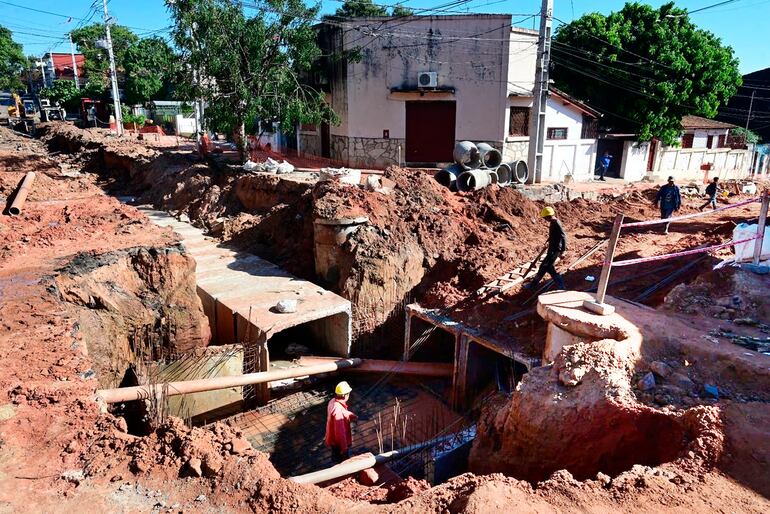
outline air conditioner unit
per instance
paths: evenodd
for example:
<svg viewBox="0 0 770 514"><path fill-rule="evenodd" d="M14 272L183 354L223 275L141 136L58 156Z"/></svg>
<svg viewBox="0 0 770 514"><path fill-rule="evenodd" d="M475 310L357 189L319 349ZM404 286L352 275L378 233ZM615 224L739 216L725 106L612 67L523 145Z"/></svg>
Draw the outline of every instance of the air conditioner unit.
<svg viewBox="0 0 770 514"><path fill-rule="evenodd" d="M417 79L418 84L418 88L433 88L437 87L437 72L419 72Z"/></svg>

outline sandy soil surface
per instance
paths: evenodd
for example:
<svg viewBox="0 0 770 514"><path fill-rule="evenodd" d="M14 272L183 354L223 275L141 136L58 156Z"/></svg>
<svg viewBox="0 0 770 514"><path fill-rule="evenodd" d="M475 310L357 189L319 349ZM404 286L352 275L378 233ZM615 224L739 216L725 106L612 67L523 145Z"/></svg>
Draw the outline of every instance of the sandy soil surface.
<svg viewBox="0 0 770 514"><path fill-rule="evenodd" d="M0 349L5 363L0 372L0 501L5 510L41 512L103 511L108 512L341 512L345 511L430 512L487 512L510 509L542 512L605 511L658 512L768 512L768 398L747 398L738 383L731 397L705 406L720 419L706 423L716 440L701 449L710 458L688 467L689 454L677 455L685 465L639 466L611 477L603 474L580 481L561 470L537 485L496 474L484 476L466 474L425 492L420 484L403 484L397 504L377 505L354 501L365 496L354 491L336 496L328 491L281 480L264 455L244 446L241 435L226 426L190 430L172 418L146 438L128 434L125 420L101 413L92 396L98 384L75 308L51 290L52 278L80 252L102 254L137 247L169 247L177 242L172 234L151 226L138 211L104 194L98 182L105 177L80 172L90 153L106 151L96 142L85 137L77 143L78 153L69 158L47 156L42 145L4 133L0 153L0 195L9 196L27 170L37 171L38 181L21 216L0 218ZM376 252L410 245L419 254L420 283L427 296L449 305L497 274L534 255L546 231L536 218L537 205L523 200L516 191L492 189L470 195L453 195L418 179L418 189L397 170L390 172L392 194L333 188L299 193L312 220L313 198L318 198L315 214L338 215L344 210L366 212L374 227L360 236L361 254L353 254L354 269L367 269L382 262ZM613 213L623 210L638 218L655 216L644 193L607 204L577 202L556 206L575 241L566 260L573 259L605 235ZM649 255L725 239L730 224L757 215L748 208L706 223L676 229L666 239L648 232L632 235L621 247L621 256ZM132 147L137 143L115 142L108 152L116 173L128 173L115 156L122 152L133 153L137 162L159 158L154 150ZM503 303L495 319L515 308L517 291L493 301ZM729 372L731 353L747 350L724 341L720 345L734 348L716 360ZM684 313L670 312L694 332L701 322ZM708 372L710 349L694 340L691 351L701 348L704 374ZM576 270L568 279L575 284L592 268ZM670 351L677 341L673 331L662 345ZM287 245L306 233L282 235ZM431 290L435 282L450 281L444 290ZM391 492L368 494L379 503ZM213 218L242 208L231 204ZM411 261L412 256L400 261L382 254L393 265ZM684 211L691 212L695 202L689 200ZM379 274L366 283L374 284L384 277ZM251 213L262 221L271 215ZM193 171L178 183L193 179ZM716 324L726 319L709 317ZM213 182L202 190L210 193Z"/></svg>

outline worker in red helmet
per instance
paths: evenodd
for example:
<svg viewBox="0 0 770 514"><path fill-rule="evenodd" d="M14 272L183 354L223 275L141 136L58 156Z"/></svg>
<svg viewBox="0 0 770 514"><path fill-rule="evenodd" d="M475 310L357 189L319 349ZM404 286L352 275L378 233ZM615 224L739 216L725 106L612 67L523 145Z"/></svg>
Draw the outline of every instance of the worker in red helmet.
<svg viewBox="0 0 770 514"><path fill-rule="evenodd" d="M327 418L325 440L325 444L331 449L332 459L335 463L339 463L349 458L352 441L351 421L355 421L359 418L348 409L348 403L352 387L345 381L338 383L335 389L335 397L329 403L327 409Z"/></svg>
<svg viewBox="0 0 770 514"><path fill-rule="evenodd" d="M562 276L556 271L555 266L556 263L567 249L567 241L566 234L560 222L556 217L555 211L552 207L548 206L542 209L539 216L549 223L549 228L548 245L545 258L542 262L538 271L532 282L524 286L529 289L536 289L540 281L546 273L550 274L556 284L557 288L561 290L565 289L565 285Z"/></svg>

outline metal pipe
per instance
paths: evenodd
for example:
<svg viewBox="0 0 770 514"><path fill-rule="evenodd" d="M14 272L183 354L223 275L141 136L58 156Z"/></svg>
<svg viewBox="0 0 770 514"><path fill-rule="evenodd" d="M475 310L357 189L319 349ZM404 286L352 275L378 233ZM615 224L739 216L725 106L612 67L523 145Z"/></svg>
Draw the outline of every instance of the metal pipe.
<svg viewBox="0 0 770 514"><path fill-rule="evenodd" d="M317 374L332 372L346 368L355 367L361 365L361 359L354 358L336 360L332 362L310 366L271 371L252 373L242 375L217 377L165 383L161 384L99 390L95 393L107 403L117 403L150 398L159 391L163 391L166 396L173 396L201 392L225 389Z"/></svg>
<svg viewBox="0 0 770 514"><path fill-rule="evenodd" d="M452 190L456 190L456 179L465 169L460 165L455 163L437 172L434 177L440 184Z"/></svg>
<svg viewBox="0 0 770 514"><path fill-rule="evenodd" d="M28 172L23 180L9 209L10 215L15 216L20 214L26 199L35 179L36 175L34 172Z"/></svg>
<svg viewBox="0 0 770 514"><path fill-rule="evenodd" d="M430 377L451 377L453 372L453 363L418 362L369 359L361 359L361 364L350 371L364 372L385 373L389 373ZM298 362L301 366L310 366L335 360L335 357L302 356Z"/></svg>
<svg viewBox="0 0 770 514"><path fill-rule="evenodd" d="M456 182L458 190L464 192L482 189L493 183L493 179L496 180L496 175L492 178L490 170L484 169L482 170L471 170L463 172L462 174L458 176Z"/></svg>
<svg viewBox="0 0 770 514"><path fill-rule="evenodd" d="M456 163L463 167L463 169L478 169L481 165L481 160L479 151L475 144L469 141L461 141L456 144L453 152L453 156Z"/></svg>
<svg viewBox="0 0 770 514"><path fill-rule="evenodd" d="M373 467L378 464L403 456L415 451L431 446L435 445L455 437L455 434L451 434L413 445L376 455L369 453L356 456L332 467L298 476L289 477L290 481L303 484L316 484L343 477Z"/></svg>
<svg viewBox="0 0 770 514"><path fill-rule="evenodd" d="M484 166L491 169L497 168L502 162L502 153L487 143L479 143L477 146L481 160Z"/></svg>

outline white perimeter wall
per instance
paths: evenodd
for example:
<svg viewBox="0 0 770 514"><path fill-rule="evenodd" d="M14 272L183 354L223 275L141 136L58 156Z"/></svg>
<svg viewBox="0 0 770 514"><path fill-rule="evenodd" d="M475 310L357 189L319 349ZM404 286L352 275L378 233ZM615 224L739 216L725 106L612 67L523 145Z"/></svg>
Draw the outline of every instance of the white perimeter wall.
<svg viewBox="0 0 770 514"><path fill-rule="evenodd" d="M344 98L332 94L332 107L343 116L343 124L331 128L331 134L351 137L382 138L384 130L389 130L389 138L405 138L405 100L451 100L456 102L456 140L503 141L505 123L511 16L501 15L479 15L475 16L419 16L383 26L374 39L367 31L381 24L387 18L360 18L344 24L346 49L358 46L363 48L361 62L348 64ZM416 88L418 72L438 72L438 87L454 87L454 95L390 94L390 88ZM475 39L469 36L485 34ZM333 105L344 101L344 106ZM335 83L332 88L342 89ZM534 77L534 64L531 73Z"/></svg>
<svg viewBox="0 0 770 514"><path fill-rule="evenodd" d="M643 179L647 173L650 147L650 142L639 143L635 141L625 141L623 148L623 155L620 167L620 177L629 182L639 181Z"/></svg>
<svg viewBox="0 0 770 514"><path fill-rule="evenodd" d="M582 112L563 102L559 97L551 96L548 101L546 108L546 138L548 133L548 128L568 128L567 139L563 140L546 139L544 143L543 168L542 179L552 181L561 181L567 174L572 174L575 180L587 180L591 178L596 157L596 139L581 139L582 129ZM515 155L509 148L519 145L528 145L529 137L509 137L505 138L507 144L504 150L504 162L519 157L520 153ZM532 107L532 97L508 97L508 107ZM509 112L505 114L505 134L509 133Z"/></svg>
<svg viewBox="0 0 770 514"><path fill-rule="evenodd" d="M653 175L660 177L672 175L678 178L699 181L718 175L721 179L733 179L746 178L751 175L751 168L752 152L748 150L735 150L727 148L715 149L684 149L676 147L664 147L657 153ZM712 166L711 170L702 170L701 166L709 162Z"/></svg>

